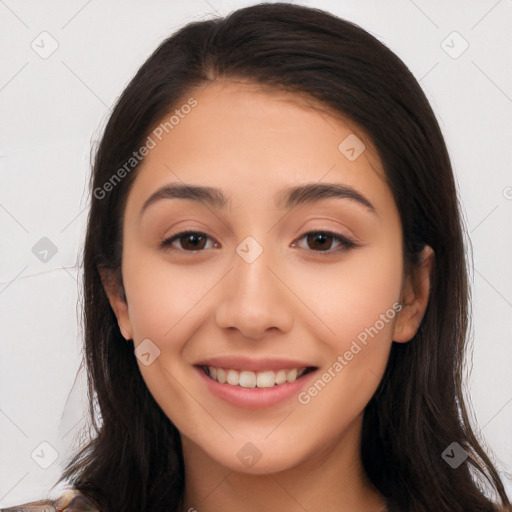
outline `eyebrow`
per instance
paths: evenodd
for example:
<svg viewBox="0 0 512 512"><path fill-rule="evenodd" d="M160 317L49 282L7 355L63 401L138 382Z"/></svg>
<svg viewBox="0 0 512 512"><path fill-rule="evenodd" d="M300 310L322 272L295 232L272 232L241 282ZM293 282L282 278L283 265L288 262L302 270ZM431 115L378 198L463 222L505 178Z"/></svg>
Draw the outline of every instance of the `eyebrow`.
<svg viewBox="0 0 512 512"><path fill-rule="evenodd" d="M290 187L280 191L276 198L276 203L278 207L289 210L299 205L314 202L328 198L348 199L360 204L373 214L377 215L376 209L370 201L355 189L349 186L336 183L320 183L316 182ZM203 203L219 210L226 210L231 206L231 202L225 195L221 189L184 183L170 183L158 189L144 202L139 216L141 216L149 206L163 199L185 199Z"/></svg>

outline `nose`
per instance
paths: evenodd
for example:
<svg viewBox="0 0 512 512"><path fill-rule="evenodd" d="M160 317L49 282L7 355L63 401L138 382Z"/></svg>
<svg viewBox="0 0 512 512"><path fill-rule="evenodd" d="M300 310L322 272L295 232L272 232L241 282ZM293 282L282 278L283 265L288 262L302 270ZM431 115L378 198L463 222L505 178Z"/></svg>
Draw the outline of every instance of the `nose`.
<svg viewBox="0 0 512 512"><path fill-rule="evenodd" d="M264 250L252 263L235 253L233 260L234 267L224 281L222 289L222 296L215 315L218 326L225 329L237 329L245 338L258 339L264 337L272 331L288 332L292 327L294 305L293 294L287 286L286 279L280 272L276 264L267 257L271 250Z"/></svg>

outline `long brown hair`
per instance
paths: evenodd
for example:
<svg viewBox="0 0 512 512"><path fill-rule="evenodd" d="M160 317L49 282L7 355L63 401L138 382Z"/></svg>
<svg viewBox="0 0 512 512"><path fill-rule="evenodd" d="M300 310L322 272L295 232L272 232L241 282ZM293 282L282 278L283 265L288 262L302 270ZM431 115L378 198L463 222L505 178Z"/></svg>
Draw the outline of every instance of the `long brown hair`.
<svg viewBox="0 0 512 512"><path fill-rule="evenodd" d="M109 271L123 293L121 270L123 211L137 169L136 165L111 187L103 187L144 142L155 124L168 115L193 88L216 79L233 76L308 97L358 123L371 138L376 147L402 220L405 268L413 269L425 244L433 248L436 260L428 307L416 336L408 344L393 343L386 371L379 387L364 411L361 455L365 470L392 510L421 512L494 511L493 499L510 506L497 470L480 445L471 427L462 391L463 365L468 337L470 301L462 222L451 164L439 125L422 89L406 66L394 53L360 27L318 9L282 3L261 4L238 10L223 18L190 23L163 42L141 67L116 103L96 153L91 183L92 195L83 257L85 350L94 438L71 460L62 477L96 500L103 510L178 511L184 491L184 469L179 432L154 401L139 372L132 346L123 339L102 283L100 271ZM465 462L453 469L441 455L454 442L469 455ZM482 481L495 496L484 496Z"/></svg>

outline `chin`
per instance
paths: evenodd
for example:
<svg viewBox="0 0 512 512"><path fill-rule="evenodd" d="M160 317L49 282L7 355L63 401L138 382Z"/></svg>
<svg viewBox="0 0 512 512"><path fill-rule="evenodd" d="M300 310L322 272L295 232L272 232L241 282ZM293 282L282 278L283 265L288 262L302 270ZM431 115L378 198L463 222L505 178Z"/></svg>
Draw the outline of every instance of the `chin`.
<svg viewBox="0 0 512 512"><path fill-rule="evenodd" d="M281 449L277 451L271 446L261 446L264 444L255 439L254 442L248 441L242 443L238 442L235 446L227 446L219 454L218 445L213 451L207 450L208 456L220 465L234 472L247 474L260 475L271 473L276 473L288 470L300 465L302 459L298 453L293 453L286 449L281 444Z"/></svg>

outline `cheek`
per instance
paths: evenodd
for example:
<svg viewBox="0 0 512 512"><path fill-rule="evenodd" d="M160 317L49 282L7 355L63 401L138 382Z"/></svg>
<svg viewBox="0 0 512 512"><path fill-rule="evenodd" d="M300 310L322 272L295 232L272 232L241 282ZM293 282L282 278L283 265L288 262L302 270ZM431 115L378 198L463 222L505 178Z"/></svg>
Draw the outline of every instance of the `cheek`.
<svg viewBox="0 0 512 512"><path fill-rule="evenodd" d="M345 261L332 265L310 265L302 270L295 270L294 289L307 305L304 311L303 320L317 316L318 336L337 351L346 350L357 337L363 338L366 332L377 324L380 339L391 337L392 325L397 312L395 303L399 300L402 276L401 246L391 244L375 245L354 251ZM308 309L316 314L308 313Z"/></svg>
<svg viewBox="0 0 512 512"><path fill-rule="evenodd" d="M188 340L194 337L194 333L200 324L200 320L205 314L202 299L213 285L218 272L208 276L204 273L202 278L197 277L198 273L191 265L185 271L183 267L172 265L149 251L127 245L123 260L123 275L129 307L129 312L136 347L143 340L148 339L155 343L160 350L160 354L148 366L138 363L141 374L152 396L179 430L186 433L191 437L195 437L195 431L205 421L185 385L190 378L189 368L183 364L182 354Z"/></svg>
<svg viewBox="0 0 512 512"><path fill-rule="evenodd" d="M125 253L123 261L123 276L129 307L129 313L134 335L136 341L146 338L158 340L159 344L184 339L186 328L192 324L200 309L200 303L214 283L216 274L205 272L198 272L197 267L172 265L164 260L161 256L157 257L149 251L140 250L136 248L132 250L128 247Z"/></svg>
<svg viewBox="0 0 512 512"><path fill-rule="evenodd" d="M395 239L395 243L377 244L372 248L367 247L345 264L339 265L339 271L322 276L320 271L308 278L312 281L305 284L305 289L315 290L308 296L318 310L323 303L322 318L329 327L322 330L327 334L321 338L329 355L317 379L298 399L309 413L323 419L330 425L338 425L360 414L377 389L385 369L391 348L393 326L400 308L398 301L400 295L402 272L401 243ZM321 292L319 287L311 287L314 280L325 283Z"/></svg>

